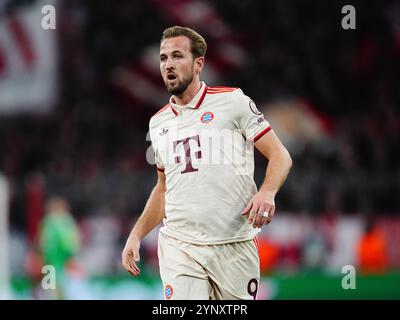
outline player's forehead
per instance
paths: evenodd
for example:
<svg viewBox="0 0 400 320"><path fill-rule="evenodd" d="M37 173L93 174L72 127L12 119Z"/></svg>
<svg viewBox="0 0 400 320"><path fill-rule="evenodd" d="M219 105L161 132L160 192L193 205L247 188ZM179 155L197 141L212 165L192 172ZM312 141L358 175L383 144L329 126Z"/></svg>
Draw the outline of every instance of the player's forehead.
<svg viewBox="0 0 400 320"><path fill-rule="evenodd" d="M163 40L160 45L160 55L165 54L169 54L175 51L186 52L190 52L191 50L191 45L190 40L188 37L184 36L178 36L176 37L168 38Z"/></svg>

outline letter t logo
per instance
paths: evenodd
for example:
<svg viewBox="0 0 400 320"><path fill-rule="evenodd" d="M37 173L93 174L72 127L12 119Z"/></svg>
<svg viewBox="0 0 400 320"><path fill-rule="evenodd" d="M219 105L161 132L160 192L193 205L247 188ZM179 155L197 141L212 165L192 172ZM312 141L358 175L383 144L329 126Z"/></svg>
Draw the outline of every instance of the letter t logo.
<svg viewBox="0 0 400 320"><path fill-rule="evenodd" d="M185 169L181 172L182 174L191 172L195 172L199 170L195 168L194 169L192 165L191 150L189 142L190 140L194 140L197 144L198 148L200 145L199 135L195 135L197 136L193 136L179 140L173 142L173 151L175 154L178 146L178 145L182 143L184 148L185 156ZM196 151L194 154L196 159L200 159L202 156L201 151ZM175 159L175 163L177 164L182 162L181 160L181 156L176 156Z"/></svg>

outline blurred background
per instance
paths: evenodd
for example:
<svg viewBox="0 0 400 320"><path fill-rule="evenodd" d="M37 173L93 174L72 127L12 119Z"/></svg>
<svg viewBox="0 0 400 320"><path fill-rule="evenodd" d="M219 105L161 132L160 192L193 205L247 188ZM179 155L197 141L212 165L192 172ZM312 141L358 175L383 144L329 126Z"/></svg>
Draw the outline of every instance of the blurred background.
<svg viewBox="0 0 400 320"><path fill-rule="evenodd" d="M122 269L120 257L129 231L140 214L156 181L156 170L146 159L150 144L147 134L149 118L167 102L168 97L160 76L158 62L159 40L164 29L176 24L192 27L204 36L209 46L203 78L207 84L241 87L257 104L291 153L294 165L287 181L277 197L277 212L273 222L260 233L262 281L258 299L315 299L400 298L400 107L400 3L396 1L351 1L356 10L356 30L345 30L341 27L343 2L337 1L258 1L236 0L219 1L189 0L108 1L60 0L0 0L0 299L163 299L163 293L158 271L157 230L149 234L142 243L140 265L143 275L134 279ZM43 30L44 5L53 5L56 10L56 30ZM342 281L348 272L346 265L354 265L356 272L356 289L343 290ZM257 152L255 177L258 184L262 182L266 160ZM56 271L56 289L44 290L43 281L52 286L44 265L53 265Z"/></svg>

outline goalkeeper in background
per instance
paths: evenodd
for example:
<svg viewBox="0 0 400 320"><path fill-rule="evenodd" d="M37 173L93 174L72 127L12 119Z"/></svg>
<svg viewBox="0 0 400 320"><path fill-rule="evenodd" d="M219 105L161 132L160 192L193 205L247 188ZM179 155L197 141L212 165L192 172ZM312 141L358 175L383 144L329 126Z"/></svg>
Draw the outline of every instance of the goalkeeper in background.
<svg viewBox="0 0 400 320"><path fill-rule="evenodd" d="M79 230L75 221L70 212L70 208L68 203L64 198L58 197L54 197L49 199L46 205L46 213L40 227L40 235L39 244L44 264L53 266L56 271L56 298L61 299L65 298L63 292L63 285L68 267L73 261L74 256L79 252L80 246L80 239Z"/></svg>

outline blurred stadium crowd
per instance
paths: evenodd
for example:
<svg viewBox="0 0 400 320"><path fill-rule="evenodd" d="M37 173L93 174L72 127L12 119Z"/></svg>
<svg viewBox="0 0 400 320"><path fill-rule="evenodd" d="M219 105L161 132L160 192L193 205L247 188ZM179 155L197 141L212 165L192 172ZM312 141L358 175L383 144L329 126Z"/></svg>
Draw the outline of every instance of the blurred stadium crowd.
<svg viewBox="0 0 400 320"><path fill-rule="evenodd" d="M336 267L359 258L346 243L357 243L359 255L364 226L374 219L387 239L379 248L388 247L389 257L378 258L378 270L400 266L400 222L400 140L400 5L397 1L357 3L357 30L341 29L341 6L332 1L246 1L154 0L137 2L126 0L117 2L72 0L57 2L57 22L58 96L51 112L4 115L0 116L0 169L8 178L11 184L10 220L15 252L27 252L37 243L40 221L44 215L46 199L52 196L61 196L67 199L81 231L85 270L92 274L121 273L120 253L131 226L140 213L156 179L155 168L145 160L150 145L147 136L149 118L168 100L158 69L158 48L162 30L168 26L178 24L190 26L204 34L209 47L204 78L208 84L240 87L255 101L289 149L294 161L292 172L278 197L276 221L263 231L266 256L262 257L265 274L277 267L295 270L307 267ZM144 242L143 257L156 270L156 240L151 236ZM2 9L1 19L7 19L22 6L27 6L36 1L9 1ZM259 184L263 178L265 161L257 154L255 177ZM13 256L15 274L24 274L20 256ZM0 55L0 77L3 68Z"/></svg>

